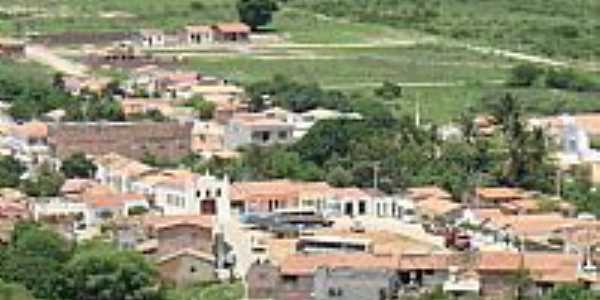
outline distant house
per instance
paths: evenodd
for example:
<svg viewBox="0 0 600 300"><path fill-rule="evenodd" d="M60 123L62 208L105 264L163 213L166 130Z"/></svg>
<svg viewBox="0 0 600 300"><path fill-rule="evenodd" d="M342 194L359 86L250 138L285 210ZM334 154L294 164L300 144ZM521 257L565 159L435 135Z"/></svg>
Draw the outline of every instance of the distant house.
<svg viewBox="0 0 600 300"><path fill-rule="evenodd" d="M139 32L139 40L140 44L144 47L150 48L157 47L161 47L165 46L165 38L166 40L165 34L162 30L154 29L144 29Z"/></svg>
<svg viewBox="0 0 600 300"><path fill-rule="evenodd" d="M184 29L185 39L189 45L200 45L214 42L214 34L212 29L210 26L202 25L194 25L192 26L186 26Z"/></svg>
<svg viewBox="0 0 600 300"><path fill-rule="evenodd" d="M89 194L83 194L80 200L85 203L86 203L91 212L90 216L92 217L91 224L100 224L107 220L117 217L127 217L131 215L132 209L137 208L141 208L145 210L150 210L149 204L144 195L131 193L118 193L110 192L112 193L96 194L95 193Z"/></svg>
<svg viewBox="0 0 600 300"><path fill-rule="evenodd" d="M321 211L325 209L327 201L332 197L332 189L326 182L297 182L286 180L272 180L270 181L242 182L237 182L232 185L231 200L232 198L232 208L242 213L262 213L271 212L282 209L292 209L297 208L312 209L316 211Z"/></svg>
<svg viewBox="0 0 600 300"><path fill-rule="evenodd" d="M521 200L525 199L527 196L524 191L518 188L502 187L487 187L476 189L475 194L475 204L479 207L496 207L503 203L512 202L512 201Z"/></svg>
<svg viewBox="0 0 600 300"><path fill-rule="evenodd" d="M184 287L205 282L211 282L217 280L217 274L215 266L216 262L214 255L190 249L185 249L162 257L156 262L161 277L163 281L173 284L178 287Z"/></svg>
<svg viewBox="0 0 600 300"><path fill-rule="evenodd" d="M195 121L192 133L192 152L204 155L205 156L210 156L213 154L224 150L224 126L214 121L206 121L208 122Z"/></svg>
<svg viewBox="0 0 600 300"><path fill-rule="evenodd" d="M293 136L293 125L287 123L271 115L260 113L244 113L235 115L227 125L225 131L225 148L235 150L240 147L248 145L269 146L277 144L288 144L294 141Z"/></svg>
<svg viewBox="0 0 600 300"><path fill-rule="evenodd" d="M162 279L179 287L214 281L217 277L217 255L214 251L214 219L209 216L169 216L165 217L146 217L143 222L150 236L156 239L156 248L151 254L157 264Z"/></svg>
<svg viewBox="0 0 600 300"><path fill-rule="evenodd" d="M361 288L365 290L357 293L363 295L378 294L384 290L388 297L395 293L396 281L392 272L398 268L398 259L392 256L376 256L368 254L332 254L330 255L291 255L280 264L280 279L274 299L334 299L332 297L342 297L339 299L373 299L352 297L357 291L350 286L357 283L356 279L362 277ZM362 276L374 271L378 274L369 279ZM248 282L249 292L254 289L253 282ZM327 298L312 298L317 295ZM391 276L379 276L383 273Z"/></svg>
<svg viewBox="0 0 600 300"><path fill-rule="evenodd" d="M0 57L20 57L25 55L26 45L25 41L9 38L0 38Z"/></svg>
<svg viewBox="0 0 600 300"><path fill-rule="evenodd" d="M10 155L26 165L29 168L33 168L51 160L51 150L48 144L48 124L36 120L16 125L9 128L7 136L3 138L2 142L9 151Z"/></svg>
<svg viewBox="0 0 600 300"><path fill-rule="evenodd" d="M372 199L370 195L361 189L354 187L348 187L344 188L333 188L333 198L329 207L329 209L333 211L337 214L354 217L355 216L363 216L371 213L372 209L371 207Z"/></svg>
<svg viewBox="0 0 600 300"><path fill-rule="evenodd" d="M442 199L430 198L432 199L423 200L415 204L417 210L420 214L422 218L430 220L439 220L437 219L452 220L457 218L462 215L462 210L463 206L460 204L446 199Z"/></svg>
<svg viewBox="0 0 600 300"><path fill-rule="evenodd" d="M314 278L314 300L334 300L377 299L384 300L396 298L399 285L399 278L395 270L385 269L357 269L350 267L342 267L336 268L320 267L315 271Z"/></svg>
<svg viewBox="0 0 600 300"><path fill-rule="evenodd" d="M214 39L221 42L245 42L249 41L250 31L251 33L251 28L243 23L220 23L214 25L211 27L213 31Z"/></svg>
<svg viewBox="0 0 600 300"><path fill-rule="evenodd" d="M230 215L230 185L228 177L220 178L207 174L202 175L190 172L186 172L182 170L167 180L157 183L155 189L155 205L161 209L165 215L169 215L186 214L217 215L221 221L226 221Z"/></svg>

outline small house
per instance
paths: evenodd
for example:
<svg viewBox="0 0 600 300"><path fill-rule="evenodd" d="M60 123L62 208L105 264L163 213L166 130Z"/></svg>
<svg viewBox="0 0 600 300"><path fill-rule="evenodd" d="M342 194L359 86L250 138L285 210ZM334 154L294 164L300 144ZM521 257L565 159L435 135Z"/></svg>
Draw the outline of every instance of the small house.
<svg viewBox="0 0 600 300"><path fill-rule="evenodd" d="M251 33L251 28L247 25L243 23L220 23L212 26L213 33L214 35L214 39L221 42L245 42L249 41L250 31Z"/></svg>
<svg viewBox="0 0 600 300"><path fill-rule="evenodd" d="M157 47L161 47L165 46L165 34L162 30L152 29L145 29L140 31L139 36L139 40L140 44L144 47L150 48Z"/></svg>
<svg viewBox="0 0 600 300"><path fill-rule="evenodd" d="M200 25L194 25L192 26L187 26L184 28L185 40L189 45L198 45L210 43L214 41L213 31L210 26Z"/></svg>

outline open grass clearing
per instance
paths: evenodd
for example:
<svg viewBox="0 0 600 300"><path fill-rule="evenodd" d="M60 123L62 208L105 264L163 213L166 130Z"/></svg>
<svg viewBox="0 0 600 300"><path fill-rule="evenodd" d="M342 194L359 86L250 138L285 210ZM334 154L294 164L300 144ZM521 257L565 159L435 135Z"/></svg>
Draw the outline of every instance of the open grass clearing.
<svg viewBox="0 0 600 300"><path fill-rule="evenodd" d="M584 112L600 112L600 93L582 93L540 88L510 88L500 85L481 85L474 84L463 86L429 87L405 87L403 97L392 104L403 114L414 114L417 100L419 103L421 118L440 124L457 119L471 107L478 111L481 106L484 98L500 96L505 93L512 93L523 101L528 113L536 115L545 115Z"/></svg>
<svg viewBox="0 0 600 300"><path fill-rule="evenodd" d="M449 82L482 82L504 80L507 73L506 69L511 66L511 62L489 57L476 55L457 48L444 48L425 46L415 47L382 48L362 49L325 49L315 50L293 57L267 59L250 53L226 57L189 57L185 67L205 73L219 75L234 81L246 83L267 79L278 73L303 82L315 82L325 85L357 85L387 81L398 82L424 82L428 83Z"/></svg>

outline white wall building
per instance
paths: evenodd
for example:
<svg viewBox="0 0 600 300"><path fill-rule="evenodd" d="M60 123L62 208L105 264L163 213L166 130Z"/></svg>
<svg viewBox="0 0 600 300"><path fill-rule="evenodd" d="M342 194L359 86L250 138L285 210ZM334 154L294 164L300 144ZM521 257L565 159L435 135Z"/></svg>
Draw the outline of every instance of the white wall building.
<svg viewBox="0 0 600 300"><path fill-rule="evenodd" d="M219 223L228 221L231 213L230 200L230 183L228 177L221 178L208 174L203 175L193 174L193 176L158 183L155 188L155 205L160 208L165 215L173 215L184 214L188 215L205 214L215 214Z"/></svg>

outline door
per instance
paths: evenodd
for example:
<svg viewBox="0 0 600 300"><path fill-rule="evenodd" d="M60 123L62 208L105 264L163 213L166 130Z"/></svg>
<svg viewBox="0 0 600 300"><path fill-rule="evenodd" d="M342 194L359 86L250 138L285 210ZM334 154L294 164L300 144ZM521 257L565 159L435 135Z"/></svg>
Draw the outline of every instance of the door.
<svg viewBox="0 0 600 300"><path fill-rule="evenodd" d="M200 209L201 211L200 212L201 214L210 215L216 215L217 210L216 205L216 203L214 199L208 199L206 200L202 200L201 202Z"/></svg>

